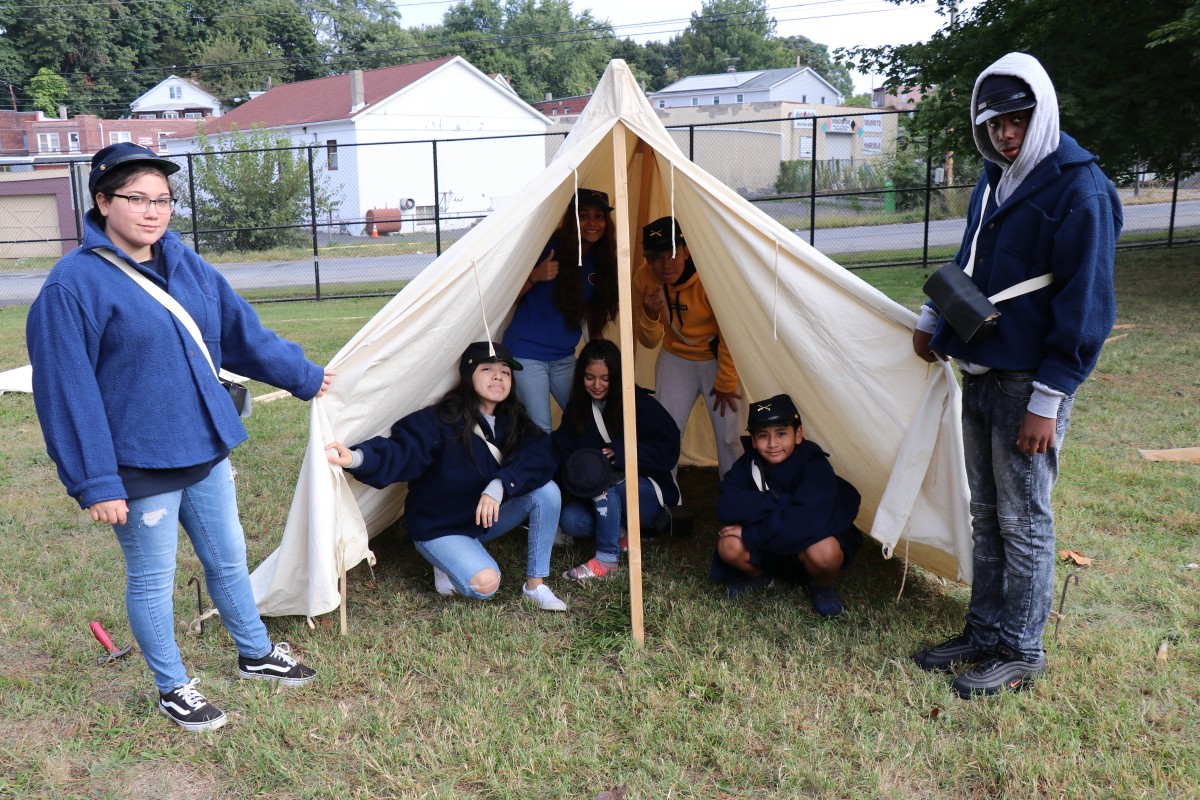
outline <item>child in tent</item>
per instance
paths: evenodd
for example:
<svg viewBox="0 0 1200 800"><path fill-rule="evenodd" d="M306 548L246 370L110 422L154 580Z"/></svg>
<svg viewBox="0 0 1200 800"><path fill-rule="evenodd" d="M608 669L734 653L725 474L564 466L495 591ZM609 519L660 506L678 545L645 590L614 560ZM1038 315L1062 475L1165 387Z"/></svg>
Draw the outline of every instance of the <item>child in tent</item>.
<svg viewBox="0 0 1200 800"><path fill-rule="evenodd" d="M683 432L697 396L714 398L708 411L716 442L719 472L722 477L738 457L738 375L682 233L672 217L662 217L643 228L643 251L647 262L634 274L634 295L641 298L636 334L640 343L649 349L663 343L656 366L656 397Z"/></svg>
<svg viewBox="0 0 1200 800"><path fill-rule="evenodd" d="M572 498L564 504L560 525L566 535L578 538L596 536L595 557L563 574L568 580L583 581L612 575L619 563L621 517L626 505L626 483L620 476L625 467L625 453L620 352L614 343L599 338L586 344L578 357L571 393L560 427L552 434L553 451L560 470L559 483ZM680 434L674 422L649 391L637 386L635 400L640 521L644 529L653 529L657 518L666 516L666 508L678 502L679 492L670 473L679 458Z"/></svg>
<svg viewBox="0 0 1200 800"><path fill-rule="evenodd" d="M562 409L566 407L575 360L575 353L585 322L590 338L598 338L608 322L616 317L618 306L615 227L611 222L608 194L582 187L569 205L559 225L521 289L514 316L505 333L504 341L525 369L517 391L532 421L547 434L551 432L551 395Z"/></svg>
<svg viewBox="0 0 1200 800"><path fill-rule="evenodd" d="M433 565L435 590L442 596L459 595L478 600L490 599L500 587L500 568L483 545L528 522L528 557L523 596L544 611L566 611L566 604L545 584L561 503L559 488L552 481L555 465L549 449L549 438L530 421L513 389L514 371L522 368L502 344L483 341L472 343L460 357L460 383L434 405L409 414L394 424L389 436L379 436L349 448L337 441L327 445L329 463L340 465L365 484L378 488L407 480L406 516L409 533L418 552Z"/></svg>
<svg viewBox="0 0 1200 800"><path fill-rule="evenodd" d="M750 405L748 417L749 437L743 439L745 451L718 486L717 516L721 524L712 571L713 579L729 584L726 592L732 597L771 585L775 576L802 579L809 590L815 610L822 618L840 615L844 609L834 585L837 574L848 566L862 541L862 535L853 524L860 505L860 495L852 485L834 473L824 450L804 437L800 415L789 395L781 394Z"/></svg>

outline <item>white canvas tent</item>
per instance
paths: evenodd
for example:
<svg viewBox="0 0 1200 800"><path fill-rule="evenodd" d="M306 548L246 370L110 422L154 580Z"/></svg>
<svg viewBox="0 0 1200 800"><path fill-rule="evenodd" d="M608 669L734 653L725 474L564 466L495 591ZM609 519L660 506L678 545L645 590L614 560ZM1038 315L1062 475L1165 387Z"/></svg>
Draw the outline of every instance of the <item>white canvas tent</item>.
<svg viewBox="0 0 1200 800"><path fill-rule="evenodd" d="M971 544L956 382L947 364L929 365L912 355L911 336L915 316L822 255L757 208L686 159L657 118L623 62L613 61L580 119L550 165L502 207L487 217L418 276L353 337L328 365L339 373L326 395L312 404L310 439L281 545L252 575L255 595L263 615L321 615L344 603L345 572L371 556L368 539L397 519L403 511L404 486L379 491L363 486L327 464L323 445L336 439L350 444L387 431L395 420L439 398L456 381L458 356L469 343L492 335L496 340L524 281L578 185L608 191L614 200L624 270L630 268L628 241L649 220L675 213L750 399L788 391L803 414L806 434L832 453L835 469L858 488L863 498L858 524L882 544L886 555L896 553L940 575L969 582ZM652 385L654 353L638 350L639 384ZM624 320L634 298L622 299Z"/></svg>

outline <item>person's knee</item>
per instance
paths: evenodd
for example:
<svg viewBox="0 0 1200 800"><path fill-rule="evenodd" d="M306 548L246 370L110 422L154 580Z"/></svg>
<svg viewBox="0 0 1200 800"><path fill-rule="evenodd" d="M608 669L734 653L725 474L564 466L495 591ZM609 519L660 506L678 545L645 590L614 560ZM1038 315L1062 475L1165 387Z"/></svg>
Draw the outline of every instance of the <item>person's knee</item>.
<svg viewBox="0 0 1200 800"><path fill-rule="evenodd" d="M802 561L809 572L826 573L836 573L841 567L844 561L844 554L838 541L832 536L815 543L800 554Z"/></svg>
<svg viewBox="0 0 1200 800"><path fill-rule="evenodd" d="M557 484L552 480L530 492L530 496L543 511L557 516L561 513L562 501L561 492Z"/></svg>
<svg viewBox="0 0 1200 800"><path fill-rule="evenodd" d="M500 575L497 570L490 568L485 568L476 573L469 582L471 589L483 597L489 597L497 592L499 587L500 579Z"/></svg>
<svg viewBox="0 0 1200 800"><path fill-rule="evenodd" d="M745 547L740 539L734 536L728 536L718 539L717 546L717 551L720 558L725 562L730 564L734 564L743 560L747 552Z"/></svg>

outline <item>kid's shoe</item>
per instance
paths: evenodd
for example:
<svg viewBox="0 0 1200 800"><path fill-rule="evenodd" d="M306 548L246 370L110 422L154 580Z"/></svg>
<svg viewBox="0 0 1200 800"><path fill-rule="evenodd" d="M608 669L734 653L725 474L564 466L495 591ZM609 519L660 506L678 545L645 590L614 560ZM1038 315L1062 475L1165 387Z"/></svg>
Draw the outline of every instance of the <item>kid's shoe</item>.
<svg viewBox="0 0 1200 800"><path fill-rule="evenodd" d="M1046 670L1044 655L1032 660L1025 658L1006 647L1002 647L997 650L995 655L977 664L952 682L952 688L962 699L970 699L980 696L991 696L1006 691L1016 691L1027 688L1039 677L1045 674Z"/></svg>
<svg viewBox="0 0 1200 800"><path fill-rule="evenodd" d="M540 610L549 611L567 611L566 603L555 595L548 585L544 583L539 585L532 591L522 584L522 593L525 599L535 604Z"/></svg>
<svg viewBox="0 0 1200 800"><path fill-rule="evenodd" d="M935 645L915 652L912 656L913 661L921 668L928 671L951 672L956 664L974 664L987 658L991 653L977 647L972 643L968 633L964 632Z"/></svg>
<svg viewBox="0 0 1200 800"><path fill-rule="evenodd" d="M814 609L818 615L824 618L829 618L841 615L844 611L844 607L838 593L833 585L822 586L809 583L808 588Z"/></svg>
<svg viewBox="0 0 1200 800"><path fill-rule="evenodd" d="M267 656L257 659L249 659L240 655L238 659L238 672L240 677L246 679L277 680L286 686L293 687L302 685L316 678L316 671L296 661L290 654L290 644L280 641Z"/></svg>
<svg viewBox="0 0 1200 800"><path fill-rule="evenodd" d="M774 578L769 575L764 574L756 576L749 576L728 584L726 588L726 594L729 599L737 599L744 596L772 588L775 584Z"/></svg>
<svg viewBox="0 0 1200 800"><path fill-rule="evenodd" d="M165 693L160 693L158 710L181 727L188 731L215 730L223 726L228 720L223 711L209 702L195 687L200 678L194 679Z"/></svg>
<svg viewBox="0 0 1200 800"><path fill-rule="evenodd" d="M593 579L605 578L618 572L617 565L609 566L595 557L584 563L561 574L565 579L577 582L581 582Z"/></svg>
<svg viewBox="0 0 1200 800"><path fill-rule="evenodd" d="M434 583L436 592L443 597L453 596L457 591L447 573L435 566L433 567L434 576Z"/></svg>

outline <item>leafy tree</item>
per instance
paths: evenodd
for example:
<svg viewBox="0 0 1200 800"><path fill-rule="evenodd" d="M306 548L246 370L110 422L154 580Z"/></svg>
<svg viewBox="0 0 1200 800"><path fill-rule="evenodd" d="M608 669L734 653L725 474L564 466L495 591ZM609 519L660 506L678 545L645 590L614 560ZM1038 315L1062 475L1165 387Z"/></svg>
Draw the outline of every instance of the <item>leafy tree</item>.
<svg viewBox="0 0 1200 800"><path fill-rule="evenodd" d="M1085 0L983 0L952 27L947 24L926 43L876 48L855 48L847 52L861 70L884 74L889 90L918 87L930 92L918 107L917 129L945 151L974 152L967 107L976 76L989 64L1008 51L1024 51L1038 58L1054 80L1064 129L1101 158L1101 164L1110 176L1123 179L1141 166L1169 176L1178 169L1187 174L1200 168L1200 129L1196 125L1200 101L1194 92L1180 90L1180 77L1194 74L1200 54L1200 11L1196 0L1142 0L1137 3L1106 3L1102 14ZM951 0L938 0L948 10Z"/></svg>
<svg viewBox="0 0 1200 800"><path fill-rule="evenodd" d="M303 5L336 70L340 73L352 68L368 69L389 66L412 59L416 42L414 35L401 26L401 16L395 5L387 0L303 0Z"/></svg>
<svg viewBox="0 0 1200 800"><path fill-rule="evenodd" d="M306 151L295 147L289 138L281 132L271 132L256 127L246 133L233 128L228 137L215 143L201 132L196 136L200 154L193 159L193 178L196 190L196 211L201 227L217 231L205 235L205 242L218 249L254 251L304 241L304 225L310 221L309 171ZM315 168L314 190L318 217L331 211L336 200L322 182L323 168Z"/></svg>
<svg viewBox="0 0 1200 800"><path fill-rule="evenodd" d="M848 67L844 64L833 61L827 45L817 43L803 36L782 37L779 42L792 56L794 65L801 67L809 67L834 86L844 97L849 98L853 93L853 81Z"/></svg>
<svg viewBox="0 0 1200 800"><path fill-rule="evenodd" d="M705 0L700 12L693 12L688 28L681 34L680 48L682 52L681 71L684 75L723 72L732 66L740 71L788 67L794 61L780 41L773 37L777 22L769 16L766 0Z"/></svg>
<svg viewBox="0 0 1200 800"><path fill-rule="evenodd" d="M52 116L57 115L58 104L69 95L70 89L68 82L62 77L48 68L39 69L37 75L32 78L29 85L29 93L33 100L34 108Z"/></svg>

